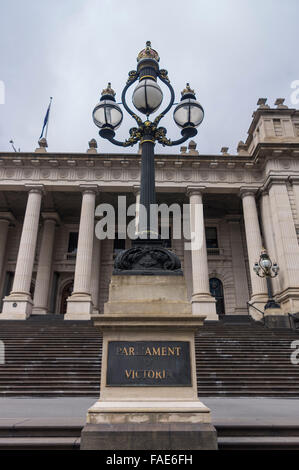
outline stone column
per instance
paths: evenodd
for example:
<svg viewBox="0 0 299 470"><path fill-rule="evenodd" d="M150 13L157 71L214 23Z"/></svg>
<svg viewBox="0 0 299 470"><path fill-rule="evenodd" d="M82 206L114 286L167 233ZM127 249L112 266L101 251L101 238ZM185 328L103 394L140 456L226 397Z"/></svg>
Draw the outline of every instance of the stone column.
<svg viewBox="0 0 299 470"><path fill-rule="evenodd" d="M290 175L289 180L292 185L295 202L296 206L297 216L297 220L299 223L299 176L291 176Z"/></svg>
<svg viewBox="0 0 299 470"><path fill-rule="evenodd" d="M285 180L281 179L270 180L268 188L271 212L274 230L275 244L277 252L277 261L280 268L279 276L282 290L277 299L280 302L284 312L287 313L298 312L299 308L299 249L297 236Z"/></svg>
<svg viewBox="0 0 299 470"><path fill-rule="evenodd" d="M59 223L59 216L54 212L44 212L42 215L44 222L42 238L41 243L36 280L34 296L34 306L31 314L48 314L48 302L50 282L51 276L52 262L55 234L55 228L57 223Z"/></svg>
<svg viewBox="0 0 299 470"><path fill-rule="evenodd" d="M15 224L15 219L12 213L10 212L0 212L0 284L3 273L6 254L6 249L7 241L9 226L11 224Z"/></svg>
<svg viewBox="0 0 299 470"><path fill-rule="evenodd" d="M23 320L28 318L32 311L33 304L30 293L30 287L34 262L39 222L42 193L43 186L39 185L30 188L29 192L18 254L12 291L9 296L3 298L3 311L0 317L2 319L12 319Z"/></svg>
<svg viewBox="0 0 299 470"><path fill-rule="evenodd" d="M274 236L274 230L271 212L269 192L264 190L262 193L260 201L261 217L262 230L264 239L265 247L269 255L273 262L277 262L277 253ZM281 291L280 282L280 276L275 277L277 278L272 279L273 291L275 295Z"/></svg>
<svg viewBox="0 0 299 470"><path fill-rule="evenodd" d="M191 241L190 246L191 250L192 274L193 291L191 301L193 314L202 314L206 315L206 320L218 320L218 316L216 313L216 300L211 296L209 288L209 278L207 253L204 222L202 196L202 188L188 188L189 201L190 205L190 219Z"/></svg>
<svg viewBox="0 0 299 470"><path fill-rule="evenodd" d="M227 216L227 221L229 228L231 246L232 258L233 272L235 292L235 314L248 314L247 303L249 300L249 295L248 282L246 270L242 240L241 233L240 218L241 217L237 215L235 216Z"/></svg>
<svg viewBox="0 0 299 470"><path fill-rule="evenodd" d="M253 270L254 263L259 261L260 256L262 249L262 241L255 197L256 189L248 188L242 188L240 193L242 198L245 227L247 246L252 291L251 296L250 303L263 312L265 304L267 301L267 288L265 279L259 277ZM259 314L251 308L250 313L255 318L259 318Z"/></svg>
<svg viewBox="0 0 299 470"><path fill-rule="evenodd" d="M93 305L92 316L97 316L99 313L98 303L99 297L99 290L100 274L101 252L101 241L94 235L93 250L93 256L91 280L91 296Z"/></svg>
<svg viewBox="0 0 299 470"><path fill-rule="evenodd" d="M67 312L64 318L66 320L90 320L92 311L91 284L91 272L93 252L94 227L95 211L95 199L97 186L84 186L83 191L78 242L76 261L74 283L74 289L72 294L67 300Z"/></svg>

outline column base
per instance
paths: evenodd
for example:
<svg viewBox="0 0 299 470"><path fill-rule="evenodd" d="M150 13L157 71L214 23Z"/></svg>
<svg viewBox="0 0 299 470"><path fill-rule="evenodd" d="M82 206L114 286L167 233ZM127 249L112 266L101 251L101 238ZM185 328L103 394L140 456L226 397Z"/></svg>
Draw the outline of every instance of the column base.
<svg viewBox="0 0 299 470"><path fill-rule="evenodd" d="M32 311L33 303L31 298L29 294L11 294L3 299L3 308L2 312L0 316L0 320L25 320L31 315Z"/></svg>
<svg viewBox="0 0 299 470"><path fill-rule="evenodd" d="M46 315L48 314L48 310L46 308L38 307L33 307L32 310L32 315Z"/></svg>
<svg viewBox="0 0 299 470"><path fill-rule="evenodd" d="M206 295L197 295L199 294L192 296L191 302L192 306L192 314L195 315L206 315L206 317L205 321L218 321L219 317L216 312L216 301L212 296Z"/></svg>
<svg viewBox="0 0 299 470"><path fill-rule="evenodd" d="M211 425L210 410L199 401L189 402L167 402L163 401L147 402L104 402L98 401L88 410L87 421L81 435L81 450L198 450L217 450L217 436L215 428Z"/></svg>
<svg viewBox="0 0 299 470"><path fill-rule="evenodd" d="M97 318L100 314L98 309L93 309L91 314L91 318Z"/></svg>
<svg viewBox="0 0 299 470"><path fill-rule="evenodd" d="M91 296L87 294L79 293L73 293L67 300L67 312L64 317L64 320L90 320L93 306Z"/></svg>

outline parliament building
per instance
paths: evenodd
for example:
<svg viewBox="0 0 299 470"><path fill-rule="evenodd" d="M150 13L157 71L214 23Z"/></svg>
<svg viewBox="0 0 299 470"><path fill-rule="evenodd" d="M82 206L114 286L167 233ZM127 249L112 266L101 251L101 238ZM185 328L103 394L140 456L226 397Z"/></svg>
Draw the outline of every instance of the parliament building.
<svg viewBox="0 0 299 470"><path fill-rule="evenodd" d="M299 311L299 110L287 108L283 99L277 99L274 105L268 105L266 99L259 99L245 142L240 141L236 153L229 153L225 146L218 155L200 155L193 140L176 154L161 153L156 155L156 189L159 203L203 204L204 221L203 246L195 252L185 249L185 239L173 239L169 230L168 248L174 251L181 260L189 298L197 313L207 313L207 320L216 320L225 315L250 315L258 320L268 299L266 279L258 277L252 267L258 262L262 249L266 249L271 259L279 265L279 274L273 281L273 293L285 316ZM35 152L0 152L0 263L1 319L25 320L31 316L48 314L64 316L65 320L86 320L103 313L103 307L108 298L108 292L115 256L121 250L130 247L131 240L118 237L119 228L116 224L114 239L99 240L95 235L95 208L102 203L113 204L117 210L118 195L126 196L128 204L138 204L140 177L140 153L118 153L110 154L98 152L96 141L91 139L87 153L50 153L45 139L41 139Z"/></svg>

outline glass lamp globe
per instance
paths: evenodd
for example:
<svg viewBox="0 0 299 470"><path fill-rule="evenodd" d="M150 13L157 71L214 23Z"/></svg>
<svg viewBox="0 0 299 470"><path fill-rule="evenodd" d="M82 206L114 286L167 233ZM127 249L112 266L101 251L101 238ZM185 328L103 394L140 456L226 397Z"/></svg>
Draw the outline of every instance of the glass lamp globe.
<svg viewBox="0 0 299 470"><path fill-rule="evenodd" d="M187 82L186 88L182 92L182 97L180 103L176 107L173 114L173 118L176 123L180 128L191 127L198 127L203 120L204 116L204 111L202 107L199 102L195 98L195 92L190 87Z"/></svg>
<svg viewBox="0 0 299 470"><path fill-rule="evenodd" d="M151 79L142 79L136 87L133 93L132 100L134 105L137 110L144 114L148 115L154 112L158 109L161 104L163 99L163 95L162 91L160 87L155 80Z"/></svg>
<svg viewBox="0 0 299 470"><path fill-rule="evenodd" d="M109 128L115 130L119 127L122 121L123 117L122 111L115 101L115 92L111 89L111 85L112 84L108 83L108 87L103 90L101 99L99 104L94 108L93 113L93 120L96 126L100 128Z"/></svg>
<svg viewBox="0 0 299 470"><path fill-rule="evenodd" d="M262 268L266 270L271 268L272 264L270 259L268 258L263 258L262 260L261 258L260 264Z"/></svg>

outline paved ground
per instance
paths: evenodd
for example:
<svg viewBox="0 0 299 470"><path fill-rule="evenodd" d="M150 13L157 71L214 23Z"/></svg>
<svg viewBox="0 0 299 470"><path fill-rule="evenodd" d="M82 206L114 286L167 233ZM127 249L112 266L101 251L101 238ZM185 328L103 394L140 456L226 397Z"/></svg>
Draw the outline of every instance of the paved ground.
<svg viewBox="0 0 299 470"><path fill-rule="evenodd" d="M202 401L212 410L212 420L214 424L255 424L271 425L278 424L299 425L299 399L259 398L206 398L202 397ZM61 398L0 398L0 425L12 423L16 424L25 423L29 425L34 422L34 424L42 423L79 424L84 424L87 409L96 401L96 398L78 398L65 397Z"/></svg>

